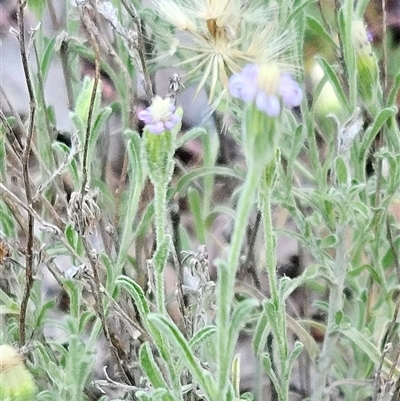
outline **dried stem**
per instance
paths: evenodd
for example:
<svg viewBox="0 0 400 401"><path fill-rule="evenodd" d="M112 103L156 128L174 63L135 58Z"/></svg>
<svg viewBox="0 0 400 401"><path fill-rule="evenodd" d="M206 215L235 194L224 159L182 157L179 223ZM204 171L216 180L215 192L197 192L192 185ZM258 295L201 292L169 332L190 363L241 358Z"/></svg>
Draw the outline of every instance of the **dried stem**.
<svg viewBox="0 0 400 401"><path fill-rule="evenodd" d="M124 352L118 345L118 341L115 341L115 335L110 330L107 324L106 317L104 311L101 294L103 293L98 270L98 262L97 258L93 253L89 243L84 233L81 237L85 252L90 262L93 275L93 280L88 281L91 287L91 291L95 301L96 312L101 322L103 333L109 346L111 353L117 362L119 367L127 382L133 384L134 380L132 376L126 368L125 370L123 361L120 357L120 354Z"/></svg>
<svg viewBox="0 0 400 401"><path fill-rule="evenodd" d="M30 76L28 61L26 50L25 39L24 8L26 3L21 0L18 0L18 9L17 13L19 33L18 37L19 41L23 68L29 96L30 111L28 131L22 157L22 165L23 179L27 204L30 205L32 201L31 185L29 175L29 159L31 151L31 147L34 128L36 105L34 91ZM28 210L28 227L26 253L25 279L26 279L22 301L21 302L19 320L19 341L21 346L24 346L26 341L26 318L27 308L33 284L33 252L34 230L34 218L31 212Z"/></svg>
<svg viewBox="0 0 400 401"><path fill-rule="evenodd" d="M121 2L134 22L137 28L137 36L138 34L137 43L137 48L139 56L140 64L141 68L143 72L144 80L143 85L149 101L154 95L151 78L148 70L145 56L146 52L145 42L142 27L142 23L140 18L137 12L133 6L125 0L121 0Z"/></svg>

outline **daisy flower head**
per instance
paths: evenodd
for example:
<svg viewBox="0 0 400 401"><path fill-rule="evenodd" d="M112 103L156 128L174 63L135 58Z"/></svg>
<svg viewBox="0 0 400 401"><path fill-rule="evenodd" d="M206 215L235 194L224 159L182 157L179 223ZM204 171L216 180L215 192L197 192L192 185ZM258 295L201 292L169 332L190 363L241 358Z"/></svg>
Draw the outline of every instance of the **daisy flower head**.
<svg viewBox="0 0 400 401"><path fill-rule="evenodd" d="M247 64L241 72L233 74L229 80L229 91L232 97L240 99L247 103L254 102L258 110L262 111L271 117L275 117L280 114L282 104L289 109L300 105L303 98L303 91L300 85L293 78L290 74L281 72L278 64L272 63L265 63L260 66L256 64Z"/></svg>
<svg viewBox="0 0 400 401"><path fill-rule="evenodd" d="M295 70L296 61L290 49L295 42L293 29L284 30L280 28L284 25L279 23L279 9L275 1L264 3L256 1L240 0L154 0L154 6L159 16L173 26L175 30L173 39L164 35L169 50L168 55L176 54L181 61L179 66L187 66L187 78L198 81L198 92L205 87L209 90L209 100L218 99L226 93L230 76L241 69L243 65L250 63L256 63L261 60L268 60L275 63L282 69L291 73Z"/></svg>
<svg viewBox="0 0 400 401"><path fill-rule="evenodd" d="M173 128L180 122L181 118L176 112L176 108L175 106L169 97L164 99L158 95L153 98L151 105L147 109L141 110L138 114L138 119L144 122L145 126L151 133L156 134L161 134L166 131L169 131Z"/></svg>

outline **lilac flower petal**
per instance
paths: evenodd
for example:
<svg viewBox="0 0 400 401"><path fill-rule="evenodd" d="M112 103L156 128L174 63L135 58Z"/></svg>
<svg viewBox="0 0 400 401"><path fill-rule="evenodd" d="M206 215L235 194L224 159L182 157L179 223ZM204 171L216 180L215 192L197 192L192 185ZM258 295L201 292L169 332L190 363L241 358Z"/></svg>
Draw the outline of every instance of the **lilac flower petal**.
<svg viewBox="0 0 400 401"><path fill-rule="evenodd" d="M163 122L160 121L153 124L146 124L146 126L151 133L156 134L161 134L165 129Z"/></svg>
<svg viewBox="0 0 400 401"><path fill-rule="evenodd" d="M258 67L253 64L247 64L243 69L241 73L236 73L231 76L229 80L229 90L232 96L238 98L246 102L252 102L257 92L257 85Z"/></svg>
<svg viewBox="0 0 400 401"><path fill-rule="evenodd" d="M230 94L235 98L239 98L241 97L240 92L243 85L243 80L241 74L237 73L235 73L230 77L228 85Z"/></svg>
<svg viewBox="0 0 400 401"><path fill-rule="evenodd" d="M303 97L303 91L299 84L288 74L283 74L280 79L278 91L279 94L282 98L284 103L287 108L292 108L300 105L302 101Z"/></svg>
<svg viewBox="0 0 400 401"><path fill-rule="evenodd" d="M139 112L137 115L139 120L143 121L146 124L151 124L152 122L152 117L151 112L147 109L139 111Z"/></svg>
<svg viewBox="0 0 400 401"><path fill-rule="evenodd" d="M177 124L170 122L172 121L166 121L165 123L164 121L164 126L166 130L170 130Z"/></svg>
<svg viewBox="0 0 400 401"><path fill-rule="evenodd" d="M175 124L179 123L181 121L181 117L180 116L176 114L172 114L170 117L169 121L170 121Z"/></svg>
<svg viewBox="0 0 400 401"><path fill-rule="evenodd" d="M257 85L256 83L254 84L251 82L248 81L244 83L244 85L241 90L241 98L244 102L248 103L254 100L255 97L257 92Z"/></svg>
<svg viewBox="0 0 400 401"><path fill-rule="evenodd" d="M271 117L275 117L279 115L281 108L279 100L276 95L268 95L264 92L263 91L259 91L256 96L255 103L256 101L256 106L259 110L264 112Z"/></svg>
<svg viewBox="0 0 400 401"><path fill-rule="evenodd" d="M259 72L259 67L255 64L247 64L243 69L241 73L246 79L253 80L257 80Z"/></svg>

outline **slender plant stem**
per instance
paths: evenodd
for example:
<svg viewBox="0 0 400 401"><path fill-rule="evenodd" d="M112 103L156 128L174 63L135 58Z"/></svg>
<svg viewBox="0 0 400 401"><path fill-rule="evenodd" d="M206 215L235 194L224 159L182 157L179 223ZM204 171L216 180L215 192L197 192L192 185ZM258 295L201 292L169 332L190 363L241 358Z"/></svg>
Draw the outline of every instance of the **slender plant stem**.
<svg viewBox="0 0 400 401"><path fill-rule="evenodd" d="M17 16L18 21L20 50L26 83L28 88L30 109L29 124L27 136L22 155L22 170L24 186L27 204L32 205L32 193L29 170L29 160L31 153L31 148L34 129L36 106L36 102L33 85L30 76L28 61L25 42L25 32L24 9L26 3L21 0L19 0ZM33 285L33 257L34 235L34 218L32 213L28 210L28 227L26 253L25 280L25 286L20 308L19 321L19 340L21 346L25 345L26 337L26 316L28 303Z"/></svg>
<svg viewBox="0 0 400 401"><path fill-rule="evenodd" d="M277 278L276 277L276 264L275 245L276 241L275 236L273 232L272 220L271 201L271 190L264 185L260 194L261 206L266 246L266 267L268 275L271 298L272 302L277 303L279 299Z"/></svg>
<svg viewBox="0 0 400 401"><path fill-rule="evenodd" d="M155 213L155 220L156 236L157 250L161 245L165 239L166 221L166 195L168 182L159 182L154 184L154 191Z"/></svg>
<svg viewBox="0 0 400 401"><path fill-rule="evenodd" d="M167 189L168 182L159 182L154 184L154 189L155 195L154 199L155 205L155 219L156 235L157 251L161 247L165 239L167 209L166 205ZM167 312L166 311L165 306L165 301L164 270L164 266L157 266L156 264L155 269L156 300L158 310L163 313Z"/></svg>
<svg viewBox="0 0 400 401"><path fill-rule="evenodd" d="M217 290L217 337L218 345L217 349L218 361L218 379L219 399L225 399L231 355L227 355L228 346L227 329L230 326L229 321L231 307L234 295L234 286L236 273L239 263L239 259L248 221L254 202L256 192L260 179L262 171L258 166L250 164L249 168L239 201L234 229L231 242L226 268L222 268L218 274L218 284L221 290Z"/></svg>
<svg viewBox="0 0 400 401"><path fill-rule="evenodd" d="M338 241L334 270L332 275L333 279L330 290L327 324L324 341L317 367L316 378L311 401L319 401L323 400L326 384L327 377L331 366L333 356L335 353L336 344L339 337L339 333L335 328L335 320L337 313L341 311L343 306L343 293L346 270L346 250L345 227L339 223L336 230Z"/></svg>
<svg viewBox="0 0 400 401"><path fill-rule="evenodd" d="M268 275L271 301L276 311L276 324L271 324L273 331L274 337L277 344L278 357L277 366L279 366L279 371L275 372L280 380L280 386L276 390L278 394L279 401L287 401L289 396L289 381L290 367L288 363L287 333L286 328L286 314L284 301L281 298L278 286L278 280L276 272L276 239L273 228L272 219L272 207L271 202L272 188L267 184L265 180L262 180L260 199L264 230L266 247L266 268Z"/></svg>

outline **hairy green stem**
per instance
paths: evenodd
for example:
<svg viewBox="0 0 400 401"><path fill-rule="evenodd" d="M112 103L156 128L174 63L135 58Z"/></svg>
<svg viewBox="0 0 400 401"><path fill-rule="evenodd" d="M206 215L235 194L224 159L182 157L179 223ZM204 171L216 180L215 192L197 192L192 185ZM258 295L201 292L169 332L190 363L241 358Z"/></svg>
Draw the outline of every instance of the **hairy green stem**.
<svg viewBox="0 0 400 401"><path fill-rule="evenodd" d="M231 307L234 295L234 285L236 274L239 264L239 259L248 221L254 202L256 192L262 172L259 166L250 163L249 168L239 201L229 254L227 260L227 267L219 269L218 278L218 286L222 289L217 291L217 337L218 345L217 349L218 363L218 379L219 399L225 399L229 373L229 368L231 361L231 355L227 355L229 341L227 331L230 326L229 322Z"/></svg>
<svg viewBox="0 0 400 401"><path fill-rule="evenodd" d="M277 346L278 356L278 360L276 366L280 368L275 372L280 380L280 386L276 389L279 401L287 401L289 396L289 384L290 367L288 363L287 331L286 328L286 314L284 301L280 295L276 270L276 239L273 228L272 219L272 209L271 200L272 190L271 186L267 184L266 180L262 180L260 195L260 206L263 218L264 231L266 248L266 268L268 275L271 301L276 311L276 320L275 324L271 323L272 329Z"/></svg>
<svg viewBox="0 0 400 401"><path fill-rule="evenodd" d="M168 182L159 182L153 183L154 187L155 217L156 241L158 251L165 240L166 228L167 204L167 190ZM164 266L159 266L155 265L155 278L156 302L158 311L166 314L165 304L164 271Z"/></svg>
<svg viewBox="0 0 400 401"><path fill-rule="evenodd" d="M311 398L312 401L321 401L323 400L327 377L331 366L333 357L336 351L336 344L339 336L339 332L336 328L335 320L337 313L341 311L343 306L343 292L347 265L346 256L345 227L338 223L336 234L339 242L337 248L334 269L332 277L333 281L330 289L328 313L327 323L323 346L318 363L314 391Z"/></svg>

